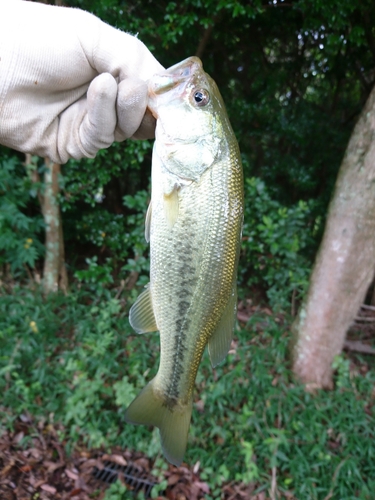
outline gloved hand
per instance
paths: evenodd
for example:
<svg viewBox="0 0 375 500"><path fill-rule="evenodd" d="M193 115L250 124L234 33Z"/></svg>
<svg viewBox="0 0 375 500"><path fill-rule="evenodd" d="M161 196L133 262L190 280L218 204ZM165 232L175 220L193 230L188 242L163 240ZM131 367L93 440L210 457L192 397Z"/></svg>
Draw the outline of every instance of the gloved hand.
<svg viewBox="0 0 375 500"><path fill-rule="evenodd" d="M147 80L163 68L144 45L135 37L111 27L89 13L77 9L51 6L19 0L0 0L0 143L24 152L45 156L58 163L64 163L70 158L94 157L98 150L110 146L114 140L120 141L130 137L141 138L150 138L154 136L155 121L149 113L145 114L147 103Z"/></svg>

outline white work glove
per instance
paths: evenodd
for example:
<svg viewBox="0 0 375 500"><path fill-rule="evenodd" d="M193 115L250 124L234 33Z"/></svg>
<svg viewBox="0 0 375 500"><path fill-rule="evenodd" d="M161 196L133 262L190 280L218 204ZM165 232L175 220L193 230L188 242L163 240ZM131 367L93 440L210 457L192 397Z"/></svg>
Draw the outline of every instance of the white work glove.
<svg viewBox="0 0 375 500"><path fill-rule="evenodd" d="M150 138L154 135L155 121L147 111L147 80L163 68L144 45L135 37L111 27L89 13L73 8L58 7L18 0L0 0L0 143L26 153L38 154L58 163L64 163L70 158L94 157L99 149L109 147L113 141L121 141L129 137Z"/></svg>

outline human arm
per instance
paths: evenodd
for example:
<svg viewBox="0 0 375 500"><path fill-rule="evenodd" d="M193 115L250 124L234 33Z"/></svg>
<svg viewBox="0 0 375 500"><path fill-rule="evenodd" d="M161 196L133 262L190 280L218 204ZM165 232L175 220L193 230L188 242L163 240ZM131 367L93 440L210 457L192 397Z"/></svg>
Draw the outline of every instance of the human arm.
<svg viewBox="0 0 375 500"><path fill-rule="evenodd" d="M1 0L0 5L0 143L21 151L45 156L58 163L64 163L70 158L94 157L99 149L108 147L116 140L120 141L133 136L141 138L152 137L154 132L154 119L146 112L147 100L147 80L162 67L142 42L135 37L111 27L89 13L77 9L58 7L18 0Z"/></svg>

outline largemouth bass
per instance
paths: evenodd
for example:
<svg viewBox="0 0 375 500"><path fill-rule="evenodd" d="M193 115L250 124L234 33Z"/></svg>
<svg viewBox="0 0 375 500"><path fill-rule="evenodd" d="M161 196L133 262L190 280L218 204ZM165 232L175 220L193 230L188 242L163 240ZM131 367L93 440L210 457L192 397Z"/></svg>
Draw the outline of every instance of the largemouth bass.
<svg viewBox="0 0 375 500"><path fill-rule="evenodd" d="M182 462L186 447L191 417L193 389L202 354L207 344L212 367L216 365L226 357L231 344L237 308L236 280L243 215L243 179L239 148L229 121L222 98L215 83L203 70L201 61L196 57L192 57L153 77L149 83L149 108L157 120L152 162L152 188L151 201L146 218L146 239L150 241L150 283L131 308L129 318L132 326L137 333L160 331L161 352L159 369L155 377L132 402L126 411L125 418L130 423L152 425L159 427L164 455L171 463L178 465Z"/></svg>

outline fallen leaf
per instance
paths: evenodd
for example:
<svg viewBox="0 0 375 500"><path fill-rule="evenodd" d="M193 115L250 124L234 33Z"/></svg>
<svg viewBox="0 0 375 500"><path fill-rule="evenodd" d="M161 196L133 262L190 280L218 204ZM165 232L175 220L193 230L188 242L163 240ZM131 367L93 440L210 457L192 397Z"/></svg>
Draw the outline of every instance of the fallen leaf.
<svg viewBox="0 0 375 500"><path fill-rule="evenodd" d="M25 465L21 467L20 466L20 471L23 472L30 472L32 470L32 466L28 464Z"/></svg>
<svg viewBox="0 0 375 500"><path fill-rule="evenodd" d="M134 461L135 464L142 468L146 470L149 468L149 463L148 459L142 457Z"/></svg>
<svg viewBox="0 0 375 500"><path fill-rule="evenodd" d="M184 494L180 493L177 493L176 498L176 500L187 500L187 498Z"/></svg>
<svg viewBox="0 0 375 500"><path fill-rule="evenodd" d="M57 491L56 488L48 484L42 484L40 487L42 490L52 494L56 494Z"/></svg>
<svg viewBox="0 0 375 500"><path fill-rule="evenodd" d="M7 476L9 471L12 469L15 464L15 461L13 460L11 460L10 463L5 466L0 472L0 476Z"/></svg>
<svg viewBox="0 0 375 500"><path fill-rule="evenodd" d="M177 474L172 474L168 479L168 485L171 486L175 484L179 481L181 476Z"/></svg>
<svg viewBox="0 0 375 500"><path fill-rule="evenodd" d="M71 491L69 496L72 497L77 495L82 492L82 489L80 488L76 488Z"/></svg>
<svg viewBox="0 0 375 500"><path fill-rule="evenodd" d="M47 468L47 472L50 473L54 472L56 470L65 466L65 462L57 462L57 463L46 460L45 459L44 464Z"/></svg>
<svg viewBox="0 0 375 500"><path fill-rule="evenodd" d="M196 481L194 484L198 486L201 491L208 494L210 490L209 486L208 484L204 482Z"/></svg>
<svg viewBox="0 0 375 500"><path fill-rule="evenodd" d="M42 458L42 454L40 450L34 447L29 449L29 454L33 456L32 457L36 459L36 460L40 460Z"/></svg>
<svg viewBox="0 0 375 500"><path fill-rule="evenodd" d="M247 323L249 321L250 317L248 314L240 312L238 312L237 315L237 319L241 322Z"/></svg>
<svg viewBox="0 0 375 500"><path fill-rule="evenodd" d="M194 466L193 469L194 474L197 474L199 470L200 466L200 461L197 461Z"/></svg>
<svg viewBox="0 0 375 500"><path fill-rule="evenodd" d="M199 401L195 402L195 406L198 412L199 411L201 414L204 410L204 401L202 400L197 400Z"/></svg>
<svg viewBox="0 0 375 500"><path fill-rule="evenodd" d="M106 454L104 456L103 454L102 460L108 460L118 464L118 465L125 466L127 465L127 461L125 460L123 456L115 454L110 455Z"/></svg>
<svg viewBox="0 0 375 500"><path fill-rule="evenodd" d="M77 480L78 478L78 474L75 473L68 469L65 469L65 472L68 477L72 480Z"/></svg>
<svg viewBox="0 0 375 500"><path fill-rule="evenodd" d="M104 467L102 460L98 459L88 459L81 464L80 469L80 470L84 470L89 469L95 467L100 470L102 470Z"/></svg>
<svg viewBox="0 0 375 500"><path fill-rule="evenodd" d="M186 474L188 475L190 474L190 470L184 466L180 466L179 469L180 473Z"/></svg>
<svg viewBox="0 0 375 500"><path fill-rule="evenodd" d="M40 487L41 487L41 485L45 484L45 479L43 479L35 480L35 478L31 476L29 480L30 484L32 484L33 488L36 489Z"/></svg>
<svg viewBox="0 0 375 500"><path fill-rule="evenodd" d="M20 432L14 436L13 441L18 444L24 437L25 435L26 434L22 431Z"/></svg>

